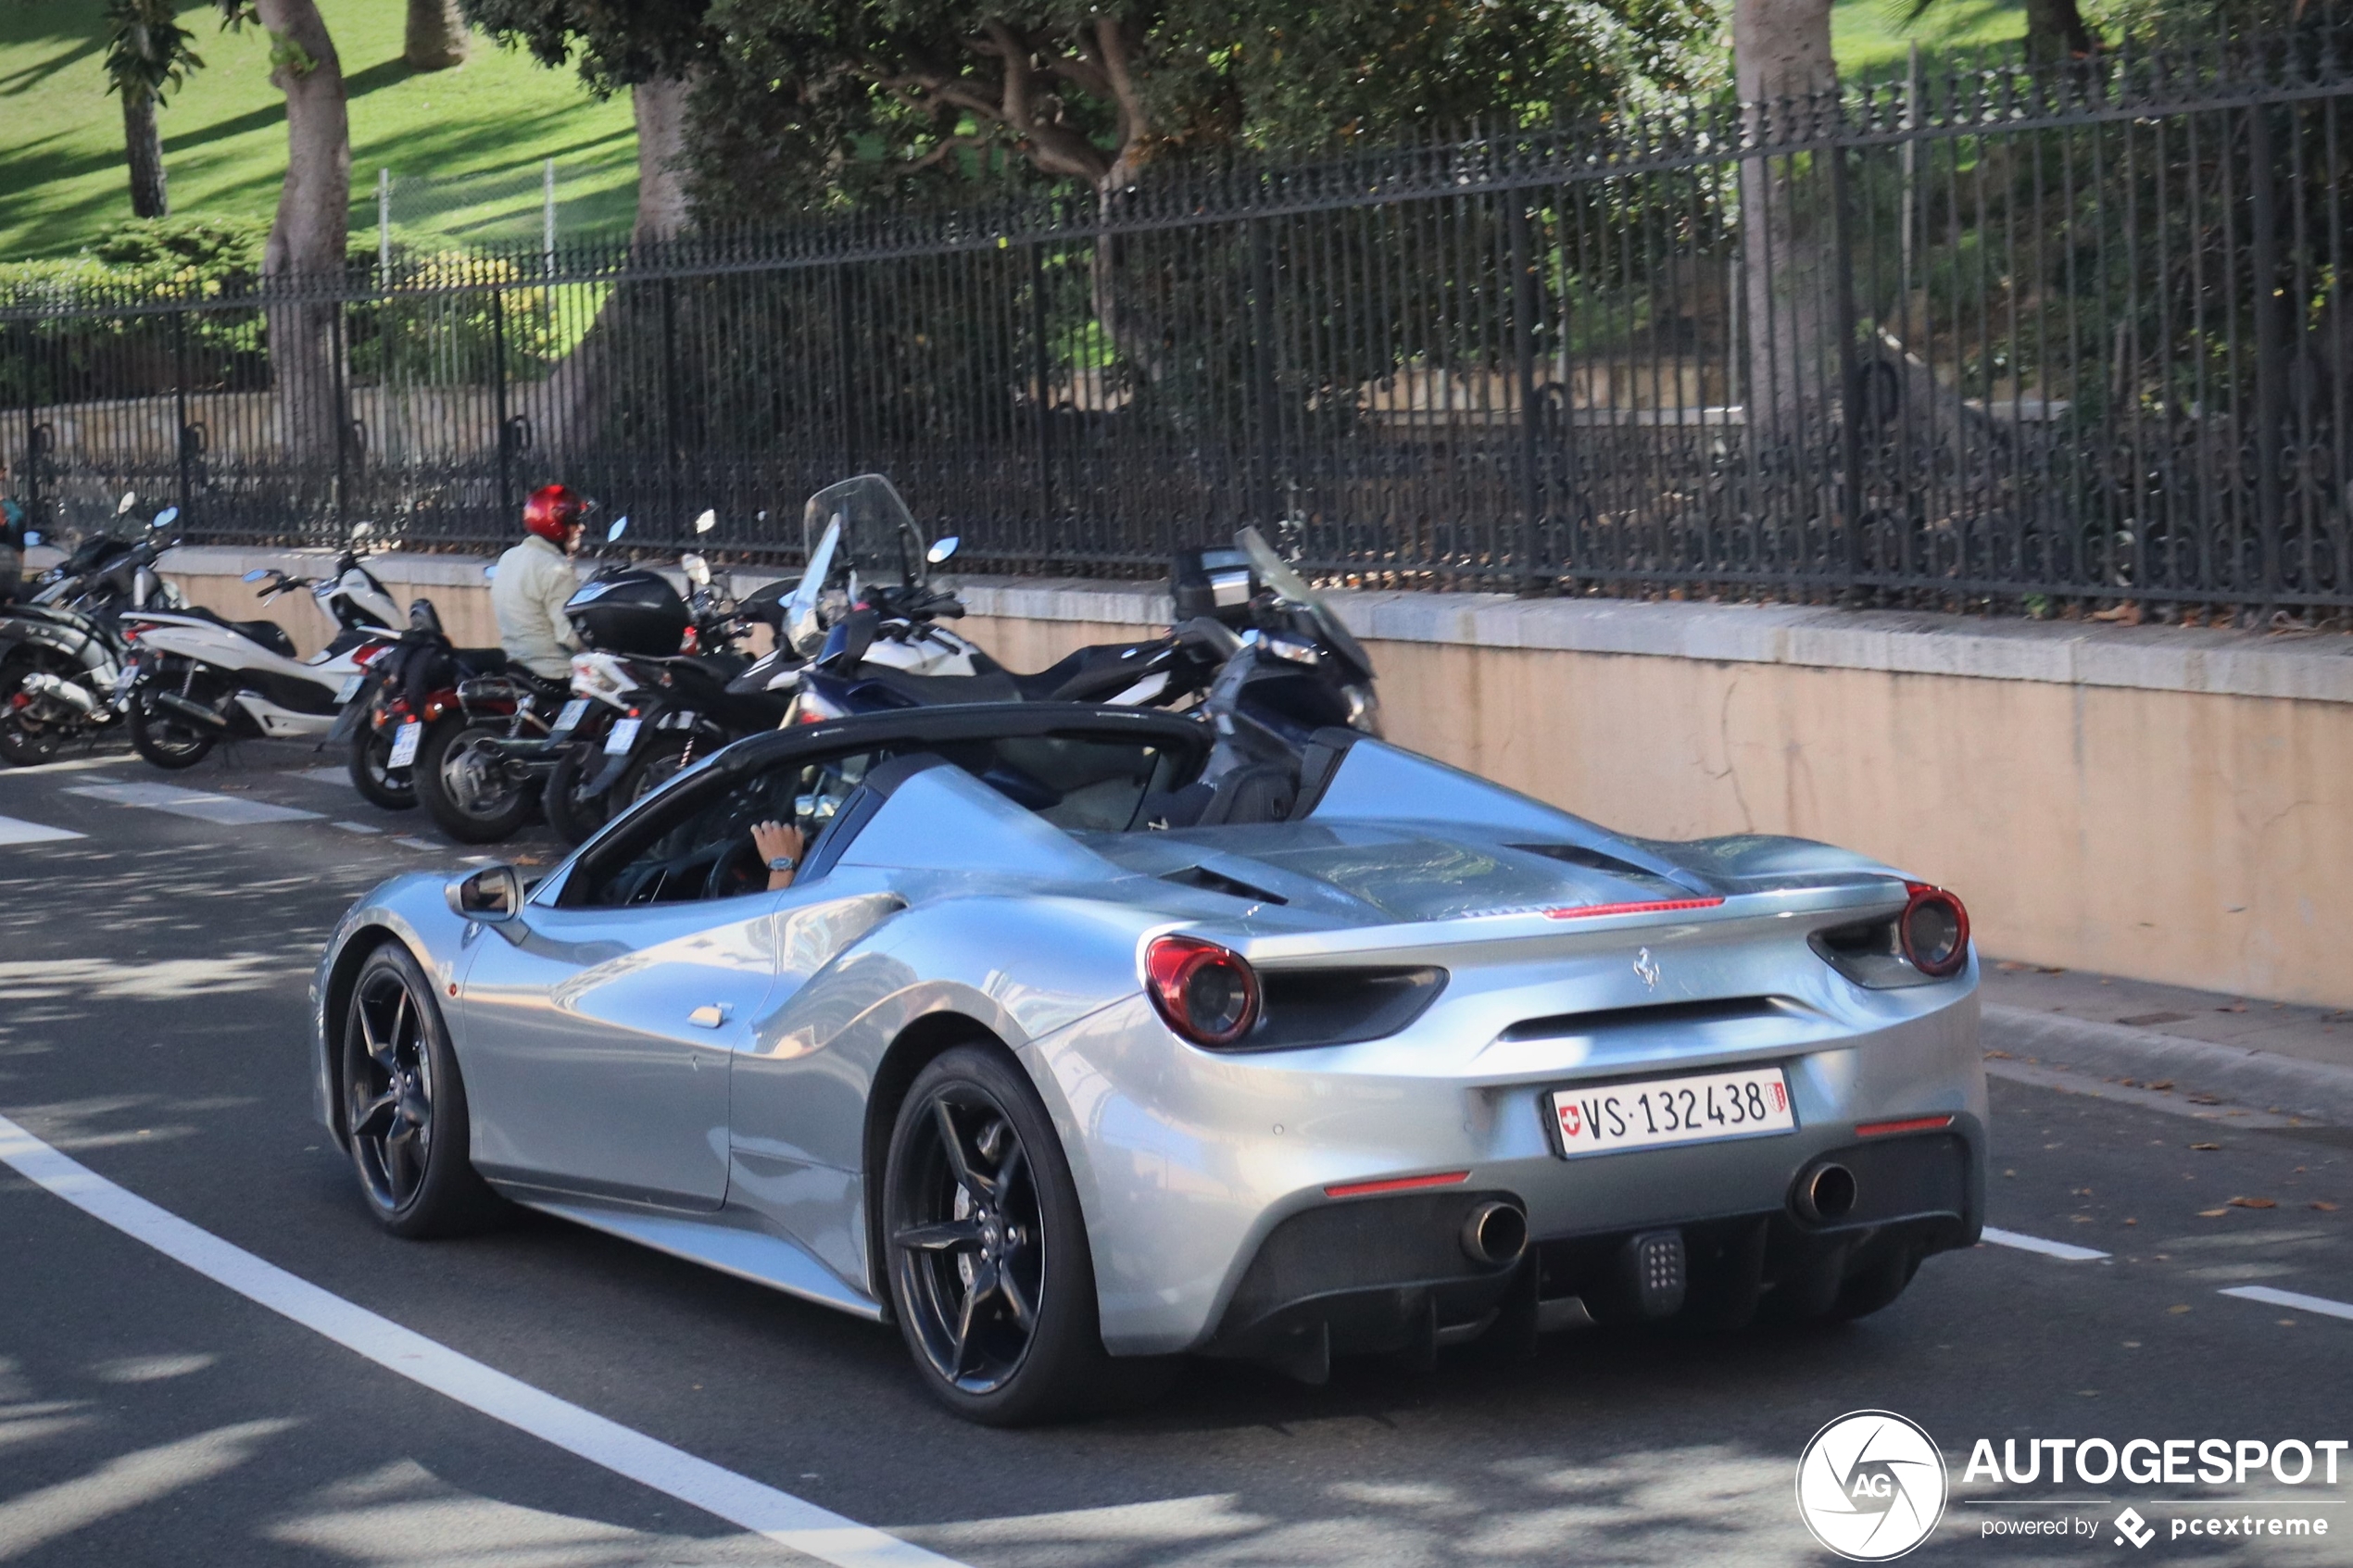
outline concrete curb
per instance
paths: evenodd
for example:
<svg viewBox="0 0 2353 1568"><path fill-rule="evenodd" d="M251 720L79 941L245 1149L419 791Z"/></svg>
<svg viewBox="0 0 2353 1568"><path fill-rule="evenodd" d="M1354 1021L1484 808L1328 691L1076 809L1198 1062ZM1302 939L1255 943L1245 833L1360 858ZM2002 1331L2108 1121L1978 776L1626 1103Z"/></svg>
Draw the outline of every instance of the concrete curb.
<svg viewBox="0 0 2353 1568"><path fill-rule="evenodd" d="M2344 1126L2353 1126L2353 1068L2300 1060L2246 1047L2183 1038L2153 1031L1997 1005L1982 1007L1982 1035L1986 1046L2047 1065L2141 1081L2173 1079L2180 1091L2215 1094L2234 1104Z"/></svg>

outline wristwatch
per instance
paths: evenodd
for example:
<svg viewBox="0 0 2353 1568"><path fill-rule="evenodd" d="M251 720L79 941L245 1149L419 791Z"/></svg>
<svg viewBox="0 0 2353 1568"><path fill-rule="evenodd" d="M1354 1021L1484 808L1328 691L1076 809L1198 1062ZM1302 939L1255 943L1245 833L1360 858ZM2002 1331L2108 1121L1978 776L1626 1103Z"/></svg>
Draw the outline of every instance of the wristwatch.
<svg viewBox="0 0 2353 1568"><path fill-rule="evenodd" d="M796 870L798 862L795 857L787 855L771 858L767 862L768 868L773 872L788 872Z"/></svg>

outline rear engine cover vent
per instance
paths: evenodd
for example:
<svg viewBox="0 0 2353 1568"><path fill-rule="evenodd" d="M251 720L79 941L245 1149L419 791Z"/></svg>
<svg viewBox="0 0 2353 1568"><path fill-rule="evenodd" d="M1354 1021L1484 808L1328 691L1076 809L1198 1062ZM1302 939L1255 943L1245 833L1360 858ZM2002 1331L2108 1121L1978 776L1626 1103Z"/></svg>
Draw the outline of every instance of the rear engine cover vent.
<svg viewBox="0 0 2353 1568"><path fill-rule="evenodd" d="M1505 1041L1551 1039L1594 1034L1631 1027L1667 1025L1680 1026L1801 1015L1806 1010L1782 998L1763 996L1665 1003L1549 1016L1523 1021L1505 1029L1499 1037Z"/></svg>

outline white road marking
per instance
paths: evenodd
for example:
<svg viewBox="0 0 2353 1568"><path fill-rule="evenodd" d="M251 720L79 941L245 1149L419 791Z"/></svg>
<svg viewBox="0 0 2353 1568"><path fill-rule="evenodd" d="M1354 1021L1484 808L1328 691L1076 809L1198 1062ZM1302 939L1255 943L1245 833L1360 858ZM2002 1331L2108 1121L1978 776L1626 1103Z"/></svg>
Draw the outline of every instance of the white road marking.
<svg viewBox="0 0 2353 1568"><path fill-rule="evenodd" d="M2288 1308L2347 1320L2353 1320L2353 1304L2266 1286L2254 1286L2221 1289L2220 1294L2279 1307Z"/></svg>
<svg viewBox="0 0 2353 1568"><path fill-rule="evenodd" d="M283 776L343 787L348 787L351 782L348 768L340 766L330 766L304 770L285 771Z"/></svg>
<svg viewBox="0 0 2353 1568"><path fill-rule="evenodd" d="M536 1388L333 1294L208 1233L99 1175L7 1119L0 1116L0 1162L94 1217L230 1289L409 1380L633 1481L840 1568L963 1568L950 1559L707 1461Z"/></svg>
<svg viewBox="0 0 2353 1568"><path fill-rule="evenodd" d="M257 800L148 783L70 785L61 791L121 805L144 807L224 825L246 825L265 822L319 819L321 813Z"/></svg>
<svg viewBox="0 0 2353 1568"><path fill-rule="evenodd" d="M0 845L51 842L82 838L84 834L71 831L0 815Z"/></svg>
<svg viewBox="0 0 2353 1568"><path fill-rule="evenodd" d="M0 780L23 778L46 774L71 772L120 765L136 759L133 754L123 753L79 758L31 766L0 769Z"/></svg>
<svg viewBox="0 0 2353 1568"><path fill-rule="evenodd" d="M2308 1127L2319 1124L2309 1118L2299 1118L2223 1104L2202 1105L2168 1092L2116 1084L2083 1073L2010 1060L1995 1059L1983 1063L1988 1075L2181 1116L2241 1128Z"/></svg>
<svg viewBox="0 0 2353 1568"><path fill-rule="evenodd" d="M1985 1225L1981 1233L1983 1241L2070 1261L2090 1261L2108 1258L2111 1254L2096 1249L2042 1238Z"/></svg>
<svg viewBox="0 0 2353 1568"><path fill-rule="evenodd" d="M384 831L379 827L361 822L347 821L335 821L331 825L347 832L362 834L377 834Z"/></svg>
<svg viewBox="0 0 2353 1568"><path fill-rule="evenodd" d="M447 847L434 842L411 835L400 835L395 837L392 842L421 850L437 853L444 851Z"/></svg>

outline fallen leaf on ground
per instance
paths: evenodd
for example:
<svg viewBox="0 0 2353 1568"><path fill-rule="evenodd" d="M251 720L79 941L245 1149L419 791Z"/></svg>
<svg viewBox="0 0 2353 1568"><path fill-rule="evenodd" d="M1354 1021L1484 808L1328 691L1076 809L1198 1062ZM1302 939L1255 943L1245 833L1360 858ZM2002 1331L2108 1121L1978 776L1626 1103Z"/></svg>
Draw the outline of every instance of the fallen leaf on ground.
<svg viewBox="0 0 2353 1568"><path fill-rule="evenodd" d="M2188 1313L2193 1309L2187 1304L2178 1304L2168 1308L2168 1315L2177 1315Z"/></svg>
<svg viewBox="0 0 2353 1568"><path fill-rule="evenodd" d="M2334 1202L2323 1200L2314 1200L2308 1206L2312 1210L2328 1212L2336 1211L2339 1206Z"/></svg>
<svg viewBox="0 0 2353 1568"><path fill-rule="evenodd" d="M2189 1146L2190 1149L2203 1151L2218 1151L2221 1147L2219 1143L2209 1142L2198 1142Z"/></svg>
<svg viewBox="0 0 2353 1568"><path fill-rule="evenodd" d="M2253 1197L2234 1197L2228 1200L2228 1206L2250 1209L2271 1209L2276 1207L2275 1200L2268 1198Z"/></svg>
<svg viewBox="0 0 2353 1568"><path fill-rule="evenodd" d="M2124 1225L2131 1226L2138 1224L2136 1218L2127 1217L2121 1222Z"/></svg>
<svg viewBox="0 0 2353 1568"><path fill-rule="evenodd" d="M1997 1049L1984 1052L1985 1057L1990 1060L2012 1060L2011 1053Z"/></svg>
<svg viewBox="0 0 2353 1568"><path fill-rule="evenodd" d="M2226 1215L2228 1211L2227 1207L2198 1210L2199 1217L2221 1217Z"/></svg>
<svg viewBox="0 0 2353 1568"><path fill-rule="evenodd" d="M2174 1085L2174 1081L2170 1079L2152 1081L2147 1086L2152 1090L2171 1090Z"/></svg>

